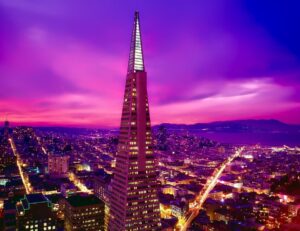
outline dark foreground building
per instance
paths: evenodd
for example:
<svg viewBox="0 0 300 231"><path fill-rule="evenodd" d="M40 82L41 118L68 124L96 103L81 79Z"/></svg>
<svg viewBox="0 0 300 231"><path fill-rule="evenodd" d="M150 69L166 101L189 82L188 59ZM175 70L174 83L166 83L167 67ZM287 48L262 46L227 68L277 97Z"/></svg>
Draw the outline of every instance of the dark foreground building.
<svg viewBox="0 0 300 231"><path fill-rule="evenodd" d="M4 231L15 231L16 229L16 204L9 200L5 200L4 202L3 215L3 227ZM1 231L1 226L0 229Z"/></svg>
<svg viewBox="0 0 300 231"><path fill-rule="evenodd" d="M24 196L24 198L16 205L17 211L17 217L16 215L17 223L17 230L22 231L31 230L29 231L52 230L57 230L57 221L55 213L53 211L53 206L51 202L42 194L29 194Z"/></svg>
<svg viewBox="0 0 300 231"><path fill-rule="evenodd" d="M114 177L112 183L112 194L110 202L110 212L109 231L136 230L159 230L161 226L159 204L157 194L157 183L152 143L151 129L149 108L147 90L147 74L145 70L140 29L139 13L135 12L133 29L131 43L128 69L124 96L118 148L116 156L116 166L114 172Z"/></svg>
<svg viewBox="0 0 300 231"><path fill-rule="evenodd" d="M104 203L98 198L94 195L74 195L64 199L64 204L65 230L70 231L99 231L104 230Z"/></svg>

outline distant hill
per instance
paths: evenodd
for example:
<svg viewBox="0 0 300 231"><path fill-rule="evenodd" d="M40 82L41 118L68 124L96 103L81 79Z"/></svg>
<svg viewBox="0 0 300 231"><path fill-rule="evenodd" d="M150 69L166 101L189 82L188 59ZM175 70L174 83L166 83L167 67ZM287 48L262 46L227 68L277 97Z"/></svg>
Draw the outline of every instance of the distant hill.
<svg viewBox="0 0 300 231"><path fill-rule="evenodd" d="M288 133L293 132L300 133L300 125L295 125L287 124L277 120L272 119L268 120L242 120L224 121L220 121L208 123L198 123L189 125L185 124L178 124L162 123L164 124L153 126L156 128L160 126L164 126L169 129L176 130L186 129L189 130L196 130L204 132L239 132L237 133L243 132L250 133L254 132L281 133Z"/></svg>
<svg viewBox="0 0 300 231"><path fill-rule="evenodd" d="M276 145L283 145L300 146L300 125L293 125L284 123L277 120L269 119L271 120L242 120L226 121L222 121L207 123L198 123L189 125L183 124L170 124L166 123L159 125L153 127L156 129L160 126L165 126L168 130L179 131L186 130L192 133L200 135L220 142L236 144L251 144Z"/></svg>
<svg viewBox="0 0 300 231"><path fill-rule="evenodd" d="M300 125L295 125L287 124L277 120L271 119L269 120L244 120L222 121L207 123L199 123L187 125L188 124L177 124L165 123L153 126L153 130L157 130L160 126L164 126L168 131L187 131L215 141L226 143L239 144L252 144L279 145L283 145L300 146ZM72 134L87 134L91 132L91 130L106 131L115 132L117 136L119 128L109 129L100 129L64 127L39 127L38 129L42 131L50 131L67 133Z"/></svg>

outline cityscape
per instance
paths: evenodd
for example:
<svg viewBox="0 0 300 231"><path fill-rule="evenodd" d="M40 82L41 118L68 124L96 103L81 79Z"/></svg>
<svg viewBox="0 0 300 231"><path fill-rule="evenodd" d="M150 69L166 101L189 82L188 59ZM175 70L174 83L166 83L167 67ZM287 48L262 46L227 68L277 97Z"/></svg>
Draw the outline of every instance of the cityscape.
<svg viewBox="0 0 300 231"><path fill-rule="evenodd" d="M163 44L155 36L165 36L169 39L175 34L167 35L163 31L172 20L184 24L184 18L192 17L192 22L198 19L198 13L215 23L214 15L230 9L246 21L235 25L249 25L239 6L235 8L230 4L228 9L220 0L218 6L208 3L175 1L172 9L159 10L156 0L152 3L120 3L114 14L107 11L117 6L105 1L91 1L90 5L74 1L41 3L0 0L0 14L3 9L3 30L11 23L9 15L15 19L19 17L23 24L35 22L28 39L34 41L34 47L40 48L37 56L24 41L17 46L23 59L9 50L10 35L22 33L15 28L3 33L3 59L0 53L0 84L4 91L0 95L0 118L4 118L0 130L0 230L9 231L43 230L72 231L158 231L256 231L295 231L300 230L300 112L299 83L300 57L298 39L296 46L293 39L288 40L290 53L269 42L268 52L252 59L264 59L264 65L248 58L244 63L236 57L234 69L229 63L233 60L223 60L229 78L208 77L194 55L199 78L207 78L207 82L189 77L194 60L190 60L177 68L178 62L170 65L165 59L158 64L153 63L157 52L164 58L185 58L197 52L196 43L192 42L193 34L181 39L192 43L174 45L179 53L164 54L175 40ZM25 78L46 60L57 51L49 45L47 53L42 46L44 41L56 43L58 39L38 28L45 22L66 36L61 48L64 57L52 60L53 70L70 75L83 84L80 89L58 75L44 71L42 76ZM101 27L105 22L97 24L104 35L101 39L116 45L101 45L102 53L112 53L101 60L93 49L94 35L88 38L91 59L100 59L92 64L88 61L83 44L76 47L66 31L80 29L77 39L86 39L90 28L83 23L95 15L102 20L107 19L111 24L106 27ZM294 5L285 6L273 4L268 17L275 17L272 12L289 9L284 20L293 19L297 11ZM277 77L236 77L244 66L254 76L260 71ZM199 59L200 63L224 65L214 59L214 55ZM118 65L113 57L118 51L123 52L123 43L128 50ZM224 48L219 40L217 50L212 46L203 52L217 53ZM177 80L168 86L162 86L173 81L173 75L185 75L177 87ZM71 21L58 22L64 14L74 16ZM215 29L212 24L201 28L202 33ZM162 17L175 17L169 21L154 23ZM292 34L299 39L299 32L293 32L290 27L283 29ZM190 45L189 55L184 57L186 45ZM262 9L266 6L253 3L252 7ZM277 30L282 43L285 39L279 35L283 30L281 26ZM73 4L73 12L62 9ZM98 76L98 70L94 65L100 65L102 75ZM266 52L263 42L257 46ZM221 73L221 69L211 67L213 71ZM113 85L111 81L118 82L122 88ZM226 22L221 22L222 28L228 28ZM78 29L69 25L78 22ZM176 12L182 6L182 16ZM109 36L120 33L115 39ZM126 14L116 13L128 10ZM286 83L281 82L284 76Z"/></svg>

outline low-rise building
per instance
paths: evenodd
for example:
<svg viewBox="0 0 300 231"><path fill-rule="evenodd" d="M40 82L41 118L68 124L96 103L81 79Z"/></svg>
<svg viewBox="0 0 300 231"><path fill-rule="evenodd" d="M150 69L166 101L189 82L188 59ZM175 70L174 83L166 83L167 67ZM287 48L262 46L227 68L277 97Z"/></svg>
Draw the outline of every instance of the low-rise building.
<svg viewBox="0 0 300 231"><path fill-rule="evenodd" d="M52 177L67 177L69 170L69 159L70 157L66 155L64 156L65 155L50 154L48 157L48 167L49 175Z"/></svg>
<svg viewBox="0 0 300 231"><path fill-rule="evenodd" d="M53 210L53 206L50 200L42 194L28 194L22 199L17 203L16 207L17 213L16 212L17 224L17 230L24 231L28 230L32 231L49 230L57 230L57 221L55 213Z"/></svg>

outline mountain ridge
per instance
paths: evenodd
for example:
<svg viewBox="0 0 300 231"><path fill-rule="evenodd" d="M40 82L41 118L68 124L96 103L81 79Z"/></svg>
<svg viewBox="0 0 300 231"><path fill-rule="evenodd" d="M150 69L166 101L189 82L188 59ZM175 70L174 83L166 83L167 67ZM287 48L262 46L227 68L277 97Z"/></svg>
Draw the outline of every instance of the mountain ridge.
<svg viewBox="0 0 300 231"><path fill-rule="evenodd" d="M163 124L153 126L155 129L161 126L164 126L169 129L176 130L182 129L193 130L200 130L204 132L213 132L211 131L218 132L300 132L300 125L289 124L273 119L248 119L246 120L237 120L221 121L217 121L206 123L184 124L162 123Z"/></svg>

